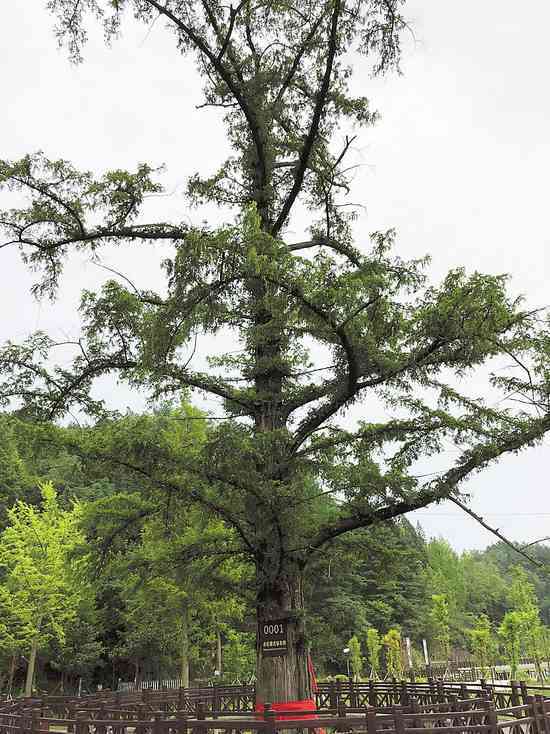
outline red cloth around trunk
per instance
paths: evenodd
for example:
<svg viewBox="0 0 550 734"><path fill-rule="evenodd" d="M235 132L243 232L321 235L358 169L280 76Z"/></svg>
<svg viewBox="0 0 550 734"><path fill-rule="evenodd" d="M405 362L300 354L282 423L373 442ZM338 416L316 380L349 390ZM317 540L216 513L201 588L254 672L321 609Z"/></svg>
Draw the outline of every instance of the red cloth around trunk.
<svg viewBox="0 0 550 734"><path fill-rule="evenodd" d="M305 699L303 700L286 702L272 703L271 708L274 712L281 711L285 711L307 712L316 710L316 705L314 699ZM292 714L276 716L276 720L303 719L310 719L315 718L306 713L298 713L294 715ZM263 713L265 709L263 702L256 702L256 712Z"/></svg>
<svg viewBox="0 0 550 734"><path fill-rule="evenodd" d="M312 699L305 699L296 701L272 703L271 708L274 712L281 711L290 712L295 711L300 713L292 714L292 713L275 716L276 721L289 720L296 720L300 719L309 720L317 720L318 716L310 716L307 712L316 710L316 702ZM256 702L255 711L263 714L265 708L263 702ZM325 734L324 729L318 728L314 730L319 734Z"/></svg>

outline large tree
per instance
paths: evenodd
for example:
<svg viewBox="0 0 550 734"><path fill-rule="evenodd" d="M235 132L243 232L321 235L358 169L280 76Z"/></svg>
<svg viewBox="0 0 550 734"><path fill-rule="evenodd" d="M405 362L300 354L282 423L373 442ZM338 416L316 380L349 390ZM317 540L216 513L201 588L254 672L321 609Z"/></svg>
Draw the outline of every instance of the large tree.
<svg viewBox="0 0 550 734"><path fill-rule="evenodd" d="M103 23L108 37L118 36L127 15L149 25L158 18L166 23L183 55L192 57L204 80L205 104L223 108L231 155L213 175L192 177L188 193L192 201L234 207L236 220L219 226L145 221L142 213L145 196L162 190L151 167L141 164L134 173L114 169L101 175L78 171L69 163L35 155L0 165L0 185L27 195L29 205L0 214L5 244L18 246L28 265L42 274L34 292L55 295L64 262L79 250L97 254L104 245L156 248L159 243L172 243L171 254L164 259L166 290L160 294L116 277L98 293L84 292L81 307L83 327L72 364L52 368L54 341L40 332L21 345L7 344L0 355L3 378L0 395L8 406L15 399L22 414L50 420L76 408L105 419L103 406L91 390L96 378L112 373L156 397L194 389L219 399L221 422L213 422L205 444L181 467L177 449L152 435L148 447L141 442L103 445L103 455L164 487L170 496L183 496L202 505L234 529L240 546L256 566L257 619L289 618L288 655L266 656L257 648L258 697L266 701L300 700L309 694L303 614L302 574L310 557L343 533L393 518L453 495L465 479L498 458L540 440L550 426L548 358L550 340L520 303L507 294L505 278L454 270L437 286L426 285L425 261L405 262L393 253L393 232L373 234L371 247L354 242L348 205L350 137L342 136L345 128L371 124L376 117L365 98L350 95L351 53L368 54L376 74L398 65L400 34L405 27L400 0L243 0L230 6L218 0L49 0L60 41L78 62L91 18ZM518 369L496 374L494 387L522 402L498 402L496 410L460 391L460 380L501 354ZM185 352L197 334L221 333L234 335L229 353L213 357L208 370L195 370ZM443 472L423 478L417 463L444 449L448 440L462 448ZM310 224L308 238L296 243L287 234L298 207ZM338 500L329 513L313 499L321 492L333 492ZM360 420L342 420L353 405Z"/></svg>

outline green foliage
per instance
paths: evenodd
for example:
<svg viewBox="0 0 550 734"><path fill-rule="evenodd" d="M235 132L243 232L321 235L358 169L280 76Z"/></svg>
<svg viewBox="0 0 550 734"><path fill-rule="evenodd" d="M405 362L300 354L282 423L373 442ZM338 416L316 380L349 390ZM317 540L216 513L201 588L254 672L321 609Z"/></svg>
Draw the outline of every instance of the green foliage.
<svg viewBox="0 0 550 734"><path fill-rule="evenodd" d="M2 437L0 444L0 527L4 527L7 521L7 511L17 500L28 499L32 491L31 487L32 479L29 475L28 469L22 457L13 425L8 416L0 414L0 433Z"/></svg>
<svg viewBox="0 0 550 734"><path fill-rule="evenodd" d="M361 652L361 645L358 638L355 634L348 642L349 656L350 665L354 680L359 680L362 674L364 661Z"/></svg>
<svg viewBox="0 0 550 734"><path fill-rule="evenodd" d="M450 625L449 606L445 594L436 594L432 596L432 605L430 611L430 617L431 627L433 631L433 638L438 644L440 652L445 660L449 660L450 648Z"/></svg>
<svg viewBox="0 0 550 734"><path fill-rule="evenodd" d="M223 675L222 679L229 683L239 680L244 683L252 679L255 673L256 664L255 651L255 633L240 631L227 627L223 635Z"/></svg>
<svg viewBox="0 0 550 734"><path fill-rule="evenodd" d="M382 644L379 633L376 629L371 627L367 630L366 641L367 652L370 669L369 678L373 680L378 680L380 669L380 652L382 648Z"/></svg>
<svg viewBox="0 0 550 734"><path fill-rule="evenodd" d="M535 660L539 679L542 681L541 663L544 635L542 624L540 618L540 612L534 586L531 582L528 575L521 566L515 566L512 570L512 581L509 591L509 598L512 608L520 617L520 628L521 644L525 655Z"/></svg>
<svg viewBox="0 0 550 734"><path fill-rule="evenodd" d="M67 633L82 619L93 619L92 589L87 582L87 570L84 562L73 557L74 548L83 541L79 525L82 509L77 503L69 511L61 508L52 484L43 484L41 488L42 501L40 509L19 501L8 511L9 524L0 537L0 567L3 571L1 602L5 612L0 648L12 655L17 652L29 653L33 646L40 652L52 644L62 648L67 644Z"/></svg>
<svg viewBox="0 0 550 734"><path fill-rule="evenodd" d="M507 663L510 667L510 678L516 681L521 650L521 639L525 621L521 612L513 611L509 611L504 616L498 630L499 636L501 640L506 658Z"/></svg>
<svg viewBox="0 0 550 734"><path fill-rule="evenodd" d="M472 651L476 665L482 670L484 675L490 666L494 664L496 652L496 647L490 619L485 614L481 614L475 621L473 628L468 631Z"/></svg>
<svg viewBox="0 0 550 734"><path fill-rule="evenodd" d="M386 670L389 677L394 677L401 680L403 674L403 666L401 644L401 632L397 629L392 627L384 636L382 641L385 648Z"/></svg>
<svg viewBox="0 0 550 734"><path fill-rule="evenodd" d="M428 600L425 577L426 558L423 539L405 519L397 523L359 530L334 542L328 549L307 567L305 589L307 616L307 631L316 664L321 671L337 671L340 664L339 651L346 647L350 637L356 633L361 640L370 626L380 629L402 624L415 638L420 636Z"/></svg>

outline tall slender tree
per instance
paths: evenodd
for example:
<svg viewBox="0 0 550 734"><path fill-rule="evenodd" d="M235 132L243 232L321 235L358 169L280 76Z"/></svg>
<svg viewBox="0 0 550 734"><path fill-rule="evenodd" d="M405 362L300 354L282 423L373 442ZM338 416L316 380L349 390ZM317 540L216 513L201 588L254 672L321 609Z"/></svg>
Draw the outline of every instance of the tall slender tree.
<svg viewBox="0 0 550 734"><path fill-rule="evenodd" d="M164 260L166 290L161 294L119 278L108 281L100 292L82 294L83 331L71 366L50 367L54 340L40 332L21 345L7 344L0 354L2 401L35 418L54 418L76 408L104 418L104 407L91 390L96 379L112 373L156 397L195 388L220 400L225 422L214 424L204 445L183 468L174 449L151 436L151 442L96 447L95 451L164 487L167 492L199 503L231 526L256 569L257 621L288 618L288 655L267 656L257 647L258 698L283 702L308 697L307 644L303 621L302 573L310 557L341 534L404 514L454 494L463 480L498 458L539 441L550 427L548 358L550 338L506 291L506 278L454 270L436 287L426 284L426 260L405 262L393 253L393 232L378 233L354 243L347 199L352 138L343 136L344 124L369 125L377 118L366 98L350 94L351 53L367 54L376 74L397 66L404 23L401 0L241 0L230 6L218 0L49 0L59 40L79 62L89 20L96 17L110 37L118 36L128 15L148 25L159 18L168 25L182 54L191 56L204 79L205 104L223 109L232 154L214 174L190 179L189 199L235 208L236 220L217 227L143 220L144 198L162 189L151 166L141 164L134 173L114 169L101 175L78 171L69 163L35 155L0 163L0 186L28 195L28 206L0 213L4 244L19 247L27 264L42 273L34 293L55 295L64 263L76 250L98 254L105 244L133 247L172 243L171 255ZM499 402L497 410L459 391L458 380L501 354L518 367L510 374L498 372L493 385L529 404ZM197 333L215 334L221 330L234 334L231 352L214 358L208 371L194 369L185 352ZM415 463L443 450L449 439L463 451L437 476L420 477ZM292 241L289 226L299 206L309 219L309 235L302 241ZM313 497L331 491L339 499L330 513L322 512ZM340 421L351 407L360 408L358 424Z"/></svg>

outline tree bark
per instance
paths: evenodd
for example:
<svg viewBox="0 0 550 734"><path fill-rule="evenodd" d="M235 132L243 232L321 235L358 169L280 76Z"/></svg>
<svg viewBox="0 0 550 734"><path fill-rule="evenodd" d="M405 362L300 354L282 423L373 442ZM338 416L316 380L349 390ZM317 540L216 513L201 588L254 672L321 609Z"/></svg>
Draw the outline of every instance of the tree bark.
<svg viewBox="0 0 550 734"><path fill-rule="evenodd" d="M278 579L268 585L263 585L258 592L257 667L257 703L281 703L311 698L311 691L307 665L307 652L303 616L304 606L301 574L296 572ZM264 655L261 646L261 630L264 623L286 618L288 631L287 644L287 654L275 656Z"/></svg>
<svg viewBox="0 0 550 734"><path fill-rule="evenodd" d="M35 639L33 642L27 668L25 687L25 696L28 697L32 696L37 653L38 643Z"/></svg>
<svg viewBox="0 0 550 734"><path fill-rule="evenodd" d="M189 644L188 621L188 611L186 607L182 614L181 626L182 628L181 659L181 671L180 669L181 684L183 688L189 688Z"/></svg>

